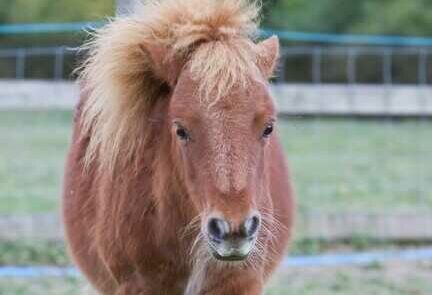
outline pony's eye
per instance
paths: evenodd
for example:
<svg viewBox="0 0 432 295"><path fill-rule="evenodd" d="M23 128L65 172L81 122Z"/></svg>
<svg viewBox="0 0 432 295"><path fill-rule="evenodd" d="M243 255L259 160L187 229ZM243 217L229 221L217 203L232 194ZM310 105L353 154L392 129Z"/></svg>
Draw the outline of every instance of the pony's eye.
<svg viewBox="0 0 432 295"><path fill-rule="evenodd" d="M176 134L178 137L180 139L184 141L188 140L189 138L189 136L185 128L181 127L182 126L177 126L176 133Z"/></svg>
<svg viewBox="0 0 432 295"><path fill-rule="evenodd" d="M270 124L268 124L264 130L263 133L262 137L264 138L268 138L272 133L274 128L272 123Z"/></svg>

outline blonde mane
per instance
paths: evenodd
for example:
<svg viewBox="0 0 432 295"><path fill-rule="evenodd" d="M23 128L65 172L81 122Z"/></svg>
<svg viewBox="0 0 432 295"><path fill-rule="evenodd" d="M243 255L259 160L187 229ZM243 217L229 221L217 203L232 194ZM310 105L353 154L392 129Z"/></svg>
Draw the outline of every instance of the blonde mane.
<svg viewBox="0 0 432 295"><path fill-rule="evenodd" d="M256 53L253 46L257 30L260 5L257 1L239 0L160 0L141 4L133 15L115 19L95 33L94 39L84 46L90 52L87 60L83 63L80 79L88 95L83 106L82 121L83 133L89 135L90 140L85 159L87 165L97 158L99 164L112 170L117 162L120 154L124 160L129 161L136 150L146 142L143 120L148 114L153 102L161 96L164 83L157 78L152 68L152 62L148 53L142 49L143 44L149 44L168 47L173 55L184 58L191 70L193 79L199 81L200 95L206 100L212 92L212 100L225 95L236 83L245 85L256 72Z"/></svg>

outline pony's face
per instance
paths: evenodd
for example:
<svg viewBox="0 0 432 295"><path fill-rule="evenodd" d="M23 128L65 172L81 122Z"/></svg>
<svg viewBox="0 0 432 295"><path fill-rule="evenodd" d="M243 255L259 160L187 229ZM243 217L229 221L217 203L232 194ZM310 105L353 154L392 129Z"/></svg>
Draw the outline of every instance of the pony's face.
<svg viewBox="0 0 432 295"><path fill-rule="evenodd" d="M265 211L271 208L268 190L268 181L266 173L266 156L276 120L275 108L268 90L267 80L272 73L277 59L279 46L278 39L273 37L251 47L256 54L256 62L250 67L251 75L245 80L231 83L228 90L216 87L206 95L202 95L203 80L209 78L201 74L201 79L197 78L193 63L169 62L163 50L153 48L149 50L155 60L156 72L170 84L172 89L169 108L169 129L172 135L172 146L177 168L182 175L189 194L196 209L199 213L201 225L199 237L204 239L214 257L220 260L244 260L255 247L262 228ZM235 76L235 71L239 65L214 61L218 66L218 73L224 76L225 66L230 75ZM212 64L199 63L212 74ZM214 56L210 55L206 57L211 60ZM251 65L248 61L244 64Z"/></svg>
<svg viewBox="0 0 432 295"><path fill-rule="evenodd" d="M207 241L211 251L216 258L222 260L240 260L246 258L254 246L260 230L262 217L259 209L268 206L268 182L265 171L267 146L271 140L276 119L275 109L268 92L266 83L252 81L247 89L236 87L225 96L216 102L203 102L197 92L197 84L191 79L187 69L181 75L170 104L170 127L175 148L189 193L195 206L201 215L201 232Z"/></svg>

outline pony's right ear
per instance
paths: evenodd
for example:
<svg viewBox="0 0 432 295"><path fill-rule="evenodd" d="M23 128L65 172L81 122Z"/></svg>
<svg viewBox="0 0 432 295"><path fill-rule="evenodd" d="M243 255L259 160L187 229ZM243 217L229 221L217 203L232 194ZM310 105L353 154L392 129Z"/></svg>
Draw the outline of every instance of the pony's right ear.
<svg viewBox="0 0 432 295"><path fill-rule="evenodd" d="M142 44L141 49L147 53L150 57L152 65L151 64L152 69L157 77L167 83L170 87L174 87L176 83L181 71L184 64L180 58L176 57L168 47L161 45L146 44Z"/></svg>

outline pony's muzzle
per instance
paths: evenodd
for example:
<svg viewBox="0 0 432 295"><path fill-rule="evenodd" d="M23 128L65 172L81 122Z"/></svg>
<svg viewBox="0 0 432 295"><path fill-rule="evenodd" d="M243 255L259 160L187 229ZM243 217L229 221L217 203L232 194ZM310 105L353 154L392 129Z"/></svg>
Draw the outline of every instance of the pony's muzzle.
<svg viewBox="0 0 432 295"><path fill-rule="evenodd" d="M208 240L210 249L214 257L219 260L232 261L245 260L254 247L257 235L260 225L260 218L258 215L254 215L247 218L237 227L233 227L227 220L220 218L209 218L207 225Z"/></svg>

